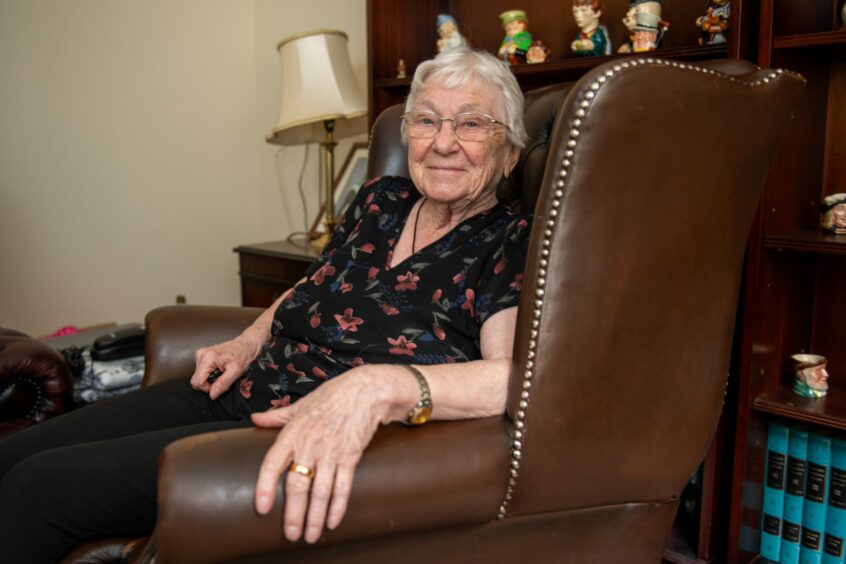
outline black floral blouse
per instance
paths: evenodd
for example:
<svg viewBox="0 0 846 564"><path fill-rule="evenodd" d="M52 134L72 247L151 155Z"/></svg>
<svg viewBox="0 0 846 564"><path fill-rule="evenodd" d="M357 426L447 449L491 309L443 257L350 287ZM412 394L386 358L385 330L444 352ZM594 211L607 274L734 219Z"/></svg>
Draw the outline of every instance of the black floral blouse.
<svg viewBox="0 0 846 564"><path fill-rule="evenodd" d="M358 365L370 363L438 364L481 359L479 340L481 326L493 313L518 304L531 220L528 214L512 214L502 203L459 224L446 235L391 268L391 255L412 207L420 195L410 180L400 177L384 177L366 182L344 215L323 255L307 270L307 280L292 291L275 312L271 340L240 381L239 393L253 411L287 405L315 389L320 383Z"/></svg>

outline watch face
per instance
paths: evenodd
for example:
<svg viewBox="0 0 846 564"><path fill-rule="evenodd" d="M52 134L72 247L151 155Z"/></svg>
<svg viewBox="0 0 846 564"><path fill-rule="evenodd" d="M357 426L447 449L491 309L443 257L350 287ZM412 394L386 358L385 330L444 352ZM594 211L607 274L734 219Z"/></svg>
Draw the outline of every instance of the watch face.
<svg viewBox="0 0 846 564"><path fill-rule="evenodd" d="M428 421L432 411L432 406L424 406L420 407L416 406L412 411L409 418L409 423L413 425L420 425Z"/></svg>

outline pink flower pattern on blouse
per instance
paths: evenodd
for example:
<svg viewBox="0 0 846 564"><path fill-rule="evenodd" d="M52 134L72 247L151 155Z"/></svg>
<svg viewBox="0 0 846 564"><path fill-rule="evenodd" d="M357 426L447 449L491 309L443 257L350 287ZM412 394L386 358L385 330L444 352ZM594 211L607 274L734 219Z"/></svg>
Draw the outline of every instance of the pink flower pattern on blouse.
<svg viewBox="0 0 846 564"><path fill-rule="evenodd" d="M322 266L312 275L310 279L314 282L315 285L319 285L323 283L326 276L330 276L335 274L335 269L332 265L327 263Z"/></svg>
<svg viewBox="0 0 846 564"><path fill-rule="evenodd" d="M239 389L241 396L248 400L251 396L251 390L253 382L246 378L241 380L240 381Z"/></svg>
<svg viewBox="0 0 846 564"><path fill-rule="evenodd" d="M399 336L397 339L387 338L388 343L393 347L388 350L392 354L414 356L413 350L418 347L415 343L407 341L406 336Z"/></svg>
<svg viewBox="0 0 846 564"><path fill-rule="evenodd" d="M362 324L364 320L358 317L353 317L353 308L347 308L344 312L343 316L338 314L334 316L338 324L342 331L347 331L354 332L358 331L358 325Z"/></svg>
<svg viewBox="0 0 846 564"><path fill-rule="evenodd" d="M408 290L416 290L417 286L416 284L421 278L410 271L403 275L396 276L398 282L395 286L395 290L400 292Z"/></svg>

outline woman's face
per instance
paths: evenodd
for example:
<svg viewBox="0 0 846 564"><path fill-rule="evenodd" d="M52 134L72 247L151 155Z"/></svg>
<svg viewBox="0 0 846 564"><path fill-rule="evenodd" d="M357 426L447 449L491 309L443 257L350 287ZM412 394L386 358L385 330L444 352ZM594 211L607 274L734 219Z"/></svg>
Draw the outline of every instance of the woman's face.
<svg viewBox="0 0 846 564"><path fill-rule="evenodd" d="M463 141L456 138L451 122L445 121L434 137L429 139L409 138L408 160L411 178L423 196L437 202L470 206L481 199L486 199L495 194L496 186L500 178L510 173L516 163L519 150L507 140L505 126L498 126L492 129L489 137L482 141ZM491 115L494 119L505 120L503 105L497 92L482 83L474 82L459 90L449 89L436 79L431 79L424 84L411 111L431 111L444 118L451 118L457 114L470 112Z"/></svg>

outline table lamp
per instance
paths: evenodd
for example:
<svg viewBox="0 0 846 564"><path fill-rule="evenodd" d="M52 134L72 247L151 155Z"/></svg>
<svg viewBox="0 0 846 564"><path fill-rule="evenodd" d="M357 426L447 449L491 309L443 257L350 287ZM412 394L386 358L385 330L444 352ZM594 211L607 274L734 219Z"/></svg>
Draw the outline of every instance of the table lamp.
<svg viewBox="0 0 846 564"><path fill-rule="evenodd" d="M366 130L366 100L355 78L347 47L348 39L344 32L333 30L318 30L289 37L280 41L277 47L282 63L282 92L279 115L276 126L265 138L268 143L280 145L295 145L317 142L322 146L323 185L325 208L323 236L311 243L316 248L322 249L331 237L336 223L334 205L334 141L362 133Z"/></svg>

